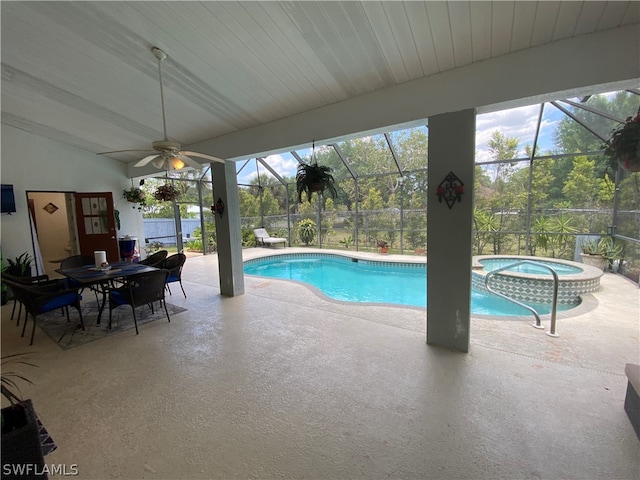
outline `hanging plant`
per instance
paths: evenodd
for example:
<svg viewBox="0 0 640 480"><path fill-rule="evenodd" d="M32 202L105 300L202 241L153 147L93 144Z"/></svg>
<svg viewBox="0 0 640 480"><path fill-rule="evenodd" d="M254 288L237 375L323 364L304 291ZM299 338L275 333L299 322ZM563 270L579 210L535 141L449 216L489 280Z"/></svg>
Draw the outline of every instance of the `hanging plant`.
<svg viewBox="0 0 640 480"><path fill-rule="evenodd" d="M138 204L137 206L133 206L134 210L136 208L139 210L146 206L146 193L141 189L133 186L129 189L123 190L123 197L129 202Z"/></svg>
<svg viewBox="0 0 640 480"><path fill-rule="evenodd" d="M640 108L636 117L628 117L624 123L612 131L611 136L604 146L604 155L608 156L610 161L609 165L615 170L619 166L630 172L636 172L640 171Z"/></svg>
<svg viewBox="0 0 640 480"><path fill-rule="evenodd" d="M317 165L317 160L315 156L315 143L313 143L312 156L312 164L299 164L296 176L296 185L298 197L298 202L301 203L303 194L306 193L307 199L311 203L312 194L315 192L319 194L327 191L333 199L337 196L334 177L332 176L330 167Z"/></svg>
<svg viewBox="0 0 640 480"><path fill-rule="evenodd" d="M154 199L161 201L174 201L180 196L180 192L177 188L170 184L160 185L155 191L154 194Z"/></svg>

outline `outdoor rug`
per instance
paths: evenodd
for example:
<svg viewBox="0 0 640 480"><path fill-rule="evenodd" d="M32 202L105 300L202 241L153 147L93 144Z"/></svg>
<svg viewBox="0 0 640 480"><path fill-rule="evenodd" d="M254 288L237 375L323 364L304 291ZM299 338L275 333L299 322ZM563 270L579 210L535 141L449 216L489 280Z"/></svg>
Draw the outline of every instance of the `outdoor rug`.
<svg viewBox="0 0 640 480"><path fill-rule="evenodd" d="M69 307L70 323L60 309L43 314L37 316L37 325L64 350L72 348L102 339L134 328L134 322L131 308L127 306L118 307L112 311L112 328L108 330L109 316L108 304L103 312L100 325L96 324L99 309L95 299L82 302L82 314L85 327L84 332L80 327L78 313L75 308ZM138 327L155 321L168 322L164 309L156 302L154 306L154 314L148 306L138 307L136 312ZM174 315L186 311L187 309L167 303L167 308L172 321ZM25 336L30 335L32 325L28 324ZM33 321L30 316L29 322ZM18 328L22 328L22 323Z"/></svg>

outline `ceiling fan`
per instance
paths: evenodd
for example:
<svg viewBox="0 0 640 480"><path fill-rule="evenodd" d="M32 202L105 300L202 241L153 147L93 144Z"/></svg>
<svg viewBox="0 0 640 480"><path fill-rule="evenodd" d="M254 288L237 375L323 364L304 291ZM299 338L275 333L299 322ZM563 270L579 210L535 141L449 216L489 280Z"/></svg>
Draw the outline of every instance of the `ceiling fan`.
<svg viewBox="0 0 640 480"><path fill-rule="evenodd" d="M197 157L224 164L224 160L220 158L197 152L181 150L181 145L168 139L167 134L163 87L162 78L162 62L167 58L167 54L159 48L153 47L152 52L158 61L158 65L163 122L164 140L151 142L153 150L123 150L98 153L98 155L108 155L117 153L134 152L145 152L149 154L137 162L134 167L142 167L150 163L159 169L170 170L179 170L187 166L197 169L200 169L202 165L189 157Z"/></svg>

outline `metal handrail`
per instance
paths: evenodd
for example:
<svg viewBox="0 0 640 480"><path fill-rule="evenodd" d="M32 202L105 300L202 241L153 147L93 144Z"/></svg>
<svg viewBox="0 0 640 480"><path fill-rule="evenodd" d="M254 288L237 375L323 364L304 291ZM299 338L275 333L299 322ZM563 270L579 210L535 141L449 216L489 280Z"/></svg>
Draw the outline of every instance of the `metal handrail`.
<svg viewBox="0 0 640 480"><path fill-rule="evenodd" d="M545 328L541 324L541 320L539 314L534 308L491 288L489 284L490 279L499 272L524 264L531 264L548 269L552 275L553 279L553 293L551 317L550 329L546 334L553 337L558 337L559 335L555 333L556 327L556 315L558 286L559 282L557 273L553 268L545 264L528 260L522 260L497 269L489 272L485 277L485 286L488 291L500 297L517 304L533 313L536 319L536 323L532 326L541 329Z"/></svg>

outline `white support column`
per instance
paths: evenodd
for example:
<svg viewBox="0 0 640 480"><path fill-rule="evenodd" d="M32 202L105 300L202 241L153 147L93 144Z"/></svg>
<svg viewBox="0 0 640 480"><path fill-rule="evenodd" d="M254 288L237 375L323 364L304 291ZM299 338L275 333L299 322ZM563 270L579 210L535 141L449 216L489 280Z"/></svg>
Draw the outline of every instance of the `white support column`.
<svg viewBox="0 0 640 480"><path fill-rule="evenodd" d="M429 117L428 169L427 251L428 257L427 280L427 344L439 345L467 352L469 348L471 287L473 191L475 144L475 110L470 109L457 112ZM451 171L464 185L460 201L454 200L450 209L445 197L440 203L436 190Z"/></svg>
<svg viewBox="0 0 640 480"><path fill-rule="evenodd" d="M215 206L219 199L225 205L223 214L215 213L215 219L218 253L218 259L221 294L227 296L236 296L244 293L244 278L243 269L241 227L235 162L228 161L223 164L215 162L211 164L213 183L213 202Z"/></svg>

